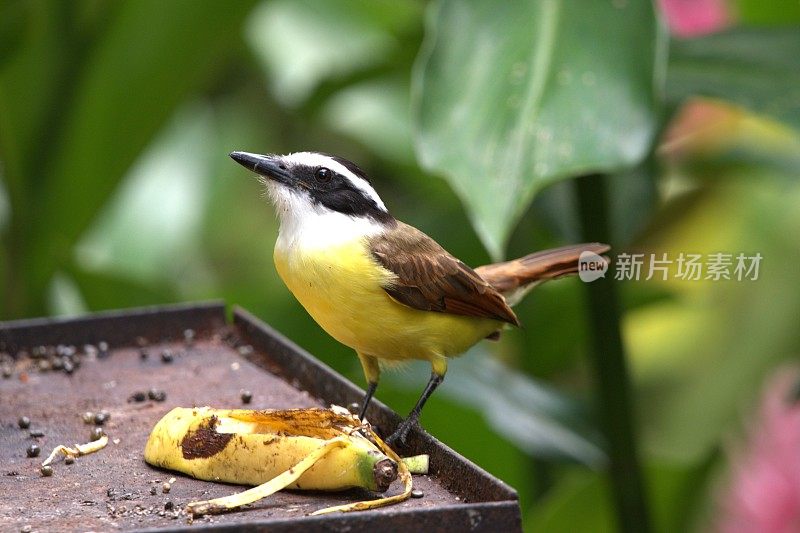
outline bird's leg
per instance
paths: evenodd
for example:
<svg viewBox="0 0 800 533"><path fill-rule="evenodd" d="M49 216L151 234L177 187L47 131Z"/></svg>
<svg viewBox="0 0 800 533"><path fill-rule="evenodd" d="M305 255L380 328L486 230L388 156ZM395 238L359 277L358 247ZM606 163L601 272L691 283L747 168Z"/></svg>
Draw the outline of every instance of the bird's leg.
<svg viewBox="0 0 800 533"><path fill-rule="evenodd" d="M447 366L445 358L433 362L433 371L425 389L414 407L406 419L399 425L397 429L386 441L389 445L394 445L398 443L404 444L408 433L414 425L418 423L420 413L426 402L433 392L443 381Z"/></svg>
<svg viewBox="0 0 800 533"><path fill-rule="evenodd" d="M377 358L365 354L357 353L358 356L361 363L368 383L368 387L359 412L359 419L364 420L367 408L377 388L380 376L380 367Z"/></svg>
<svg viewBox="0 0 800 533"><path fill-rule="evenodd" d="M377 382L369 382L367 391L364 398L358 415L359 419L364 420L367 408L377 388L378 384Z"/></svg>

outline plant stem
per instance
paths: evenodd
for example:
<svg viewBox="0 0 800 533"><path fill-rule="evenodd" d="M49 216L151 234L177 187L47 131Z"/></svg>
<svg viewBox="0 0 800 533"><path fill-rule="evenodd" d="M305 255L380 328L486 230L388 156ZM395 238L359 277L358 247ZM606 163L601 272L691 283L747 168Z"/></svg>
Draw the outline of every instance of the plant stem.
<svg viewBox="0 0 800 533"><path fill-rule="evenodd" d="M643 479L637 452L630 387L623 342L621 336L619 307L617 289L611 274L586 285L592 343L590 350L594 361L599 415L609 447L610 475L614 501L620 531L642 533L650 531L651 527ZM588 241L612 243L604 174L595 174L581 177L575 180L577 203L583 238Z"/></svg>

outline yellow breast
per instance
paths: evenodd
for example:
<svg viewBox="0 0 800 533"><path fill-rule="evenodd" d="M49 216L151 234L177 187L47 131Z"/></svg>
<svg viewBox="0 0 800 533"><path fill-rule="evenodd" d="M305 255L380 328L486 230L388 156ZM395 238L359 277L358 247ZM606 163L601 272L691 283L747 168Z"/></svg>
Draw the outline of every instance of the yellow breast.
<svg viewBox="0 0 800 533"><path fill-rule="evenodd" d="M396 302L381 287L392 280L393 274L379 265L371 258L365 240L358 239L346 243L306 252L299 249L286 250L276 246L274 257L278 272L286 285L312 317L332 336L340 342L362 353L385 359L417 359L432 360L437 357L458 355L499 327L499 322L493 320L417 310Z"/></svg>

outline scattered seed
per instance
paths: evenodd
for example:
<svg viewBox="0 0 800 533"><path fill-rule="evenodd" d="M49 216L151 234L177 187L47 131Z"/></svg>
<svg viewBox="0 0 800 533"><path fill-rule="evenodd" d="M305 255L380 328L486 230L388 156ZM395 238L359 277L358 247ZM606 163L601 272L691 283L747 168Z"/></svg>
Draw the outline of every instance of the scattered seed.
<svg viewBox="0 0 800 533"><path fill-rule="evenodd" d="M35 444L31 444L26 450L27 457L31 458L39 456L41 450L39 446Z"/></svg>
<svg viewBox="0 0 800 533"><path fill-rule="evenodd" d="M173 353L169 350L163 350L161 354L161 359L163 363L172 363L174 359Z"/></svg>
<svg viewBox="0 0 800 533"><path fill-rule="evenodd" d="M250 345L243 345L239 347L238 348L238 352L239 354L244 356L252 354L254 350L252 346Z"/></svg>
<svg viewBox="0 0 800 533"><path fill-rule="evenodd" d="M248 390L242 390L241 393L241 399L242 403L247 404L249 404L252 400L252 396L253 398L252 392Z"/></svg>
<svg viewBox="0 0 800 533"><path fill-rule="evenodd" d="M53 370L62 370L64 365L64 359L61 357L55 357L50 360L50 365Z"/></svg>
<svg viewBox="0 0 800 533"><path fill-rule="evenodd" d="M410 494L412 498L422 498L424 497L424 493L423 491L418 489L415 489L411 491L411 494Z"/></svg>
<svg viewBox="0 0 800 533"><path fill-rule="evenodd" d="M174 508L174 504L173 502L168 500L164 505L164 510L167 511L172 511Z"/></svg>
<svg viewBox="0 0 800 533"><path fill-rule="evenodd" d="M151 486L150 490L150 494L152 495L156 495L157 491L157 488L155 486Z"/></svg>
<svg viewBox="0 0 800 533"><path fill-rule="evenodd" d="M41 430L31 430L30 433L30 437L37 438L39 438L44 437L45 433Z"/></svg>
<svg viewBox="0 0 800 533"><path fill-rule="evenodd" d="M163 390L152 388L148 392L149 399L159 402L162 402L166 400L166 394Z"/></svg>
<svg viewBox="0 0 800 533"><path fill-rule="evenodd" d="M31 426L31 422L30 418L26 416L23 416L18 419L18 424L19 428L23 429L27 429Z"/></svg>
<svg viewBox="0 0 800 533"><path fill-rule="evenodd" d="M25 525L20 529L20 533L31 533L33 530L32 526L30 525Z"/></svg>
<svg viewBox="0 0 800 533"><path fill-rule="evenodd" d="M162 485L162 492L165 494L169 493L171 489L171 484L168 482L164 482Z"/></svg>
<svg viewBox="0 0 800 533"><path fill-rule="evenodd" d="M105 433L102 427L94 427L90 433L90 441L96 441L103 437Z"/></svg>
<svg viewBox="0 0 800 533"><path fill-rule="evenodd" d="M45 477L49 477L53 475L53 469L51 466L47 465L48 466L42 466L40 469L41 475Z"/></svg>
<svg viewBox="0 0 800 533"><path fill-rule="evenodd" d="M67 455L64 460L65 464L70 465L74 463L75 461L75 460L74 456L70 455Z"/></svg>
<svg viewBox="0 0 800 533"><path fill-rule="evenodd" d="M42 359L38 361L38 365L37 366L39 371L41 372L45 372L51 370L52 367L50 361L45 359Z"/></svg>
<svg viewBox="0 0 800 533"><path fill-rule="evenodd" d="M109 348L108 342L104 341L100 341L97 346L97 347L100 352L108 352Z"/></svg>
<svg viewBox="0 0 800 533"><path fill-rule="evenodd" d="M141 391L136 391L128 398L128 402L143 402L147 399L147 395L145 392Z"/></svg>
<svg viewBox="0 0 800 533"><path fill-rule="evenodd" d="M93 420L95 424L100 426L105 424L105 423L110 417L110 413L106 410L102 410L95 414Z"/></svg>
<svg viewBox="0 0 800 533"><path fill-rule="evenodd" d="M149 355L149 353L147 349L145 348L141 348L139 351L139 355L141 360L145 360L148 359Z"/></svg>
<svg viewBox="0 0 800 533"><path fill-rule="evenodd" d="M12 370L10 366L8 365L3 365L2 370L2 374L5 379L10 378L12 375Z"/></svg>
<svg viewBox="0 0 800 533"><path fill-rule="evenodd" d="M87 411L82 414L82 419L85 424L92 424L94 421L94 413Z"/></svg>
<svg viewBox="0 0 800 533"><path fill-rule="evenodd" d="M348 408L349 412L353 414L358 414L360 410L360 404L356 402L354 402L350 404L349 403Z"/></svg>
<svg viewBox="0 0 800 533"><path fill-rule="evenodd" d="M75 369L75 365L69 360L65 360L63 363L63 371L68 375L73 373Z"/></svg>

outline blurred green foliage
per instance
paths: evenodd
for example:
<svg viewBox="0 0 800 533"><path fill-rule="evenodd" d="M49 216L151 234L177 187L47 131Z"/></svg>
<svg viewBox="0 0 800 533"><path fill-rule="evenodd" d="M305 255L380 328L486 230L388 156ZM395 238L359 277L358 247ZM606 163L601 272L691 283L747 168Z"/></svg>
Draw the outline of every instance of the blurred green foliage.
<svg viewBox="0 0 800 533"><path fill-rule="evenodd" d="M307 149L342 154L366 168L390 209L399 218L425 230L468 264L482 264L503 253L512 256L580 239L575 204L567 178L592 170L610 173L611 223L616 249L677 253L760 252L764 258L758 282L632 282L620 285L625 309L623 331L630 355L649 495L657 531L703 529L713 509L715 486L722 481L719 448L736 431L766 372L781 360L798 355L800 229L798 52L798 17L777 7L780 2L739 1L741 26L716 35L670 43L668 52L649 2L591 2L589 17L578 2L522 1L517 4L351 0L198 1L3 0L0 13L0 320L211 298L246 307L358 384L364 380L356 359L312 322L278 279L271 260L277 224L255 181L226 157L231 150L280 153ZM587 328L580 281L567 279L539 288L516 308L525 327L454 362L440 393L426 408L422 423L436 436L519 490L526 526L535 531L615 530L604 466L604 444L595 422L591 374L586 361ZM387 378L377 396L404 413L418 397L426 369L415 367ZM700 102L714 113L694 122L677 110L695 95L727 100Z"/></svg>

